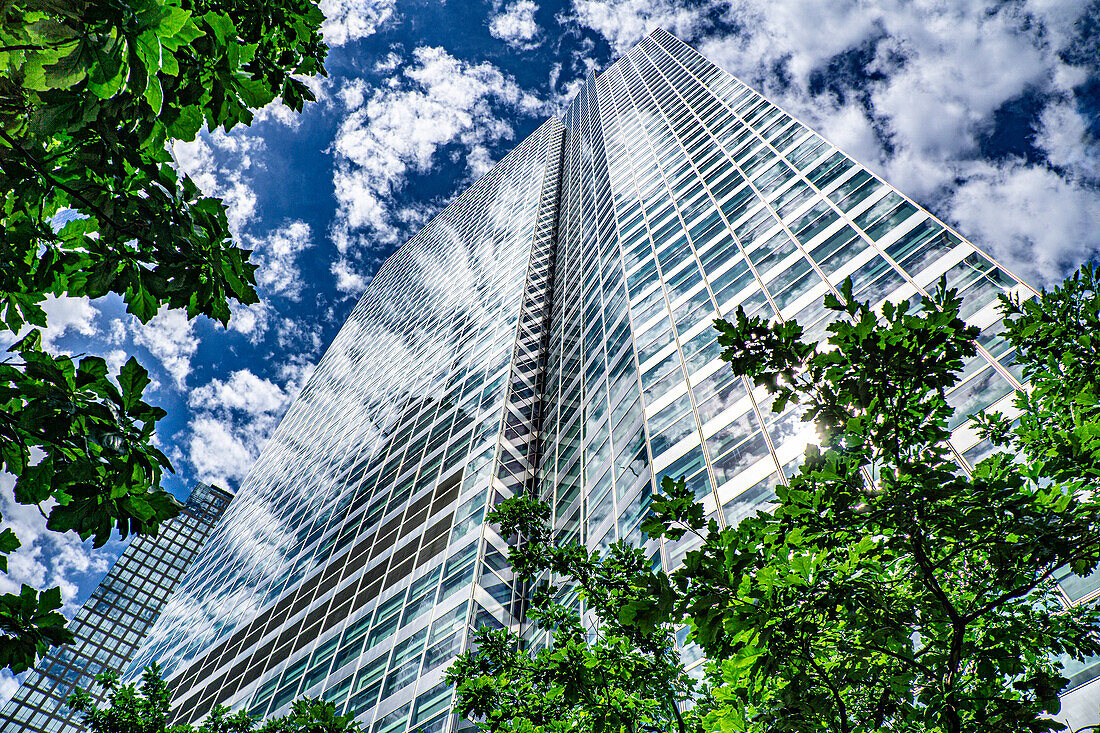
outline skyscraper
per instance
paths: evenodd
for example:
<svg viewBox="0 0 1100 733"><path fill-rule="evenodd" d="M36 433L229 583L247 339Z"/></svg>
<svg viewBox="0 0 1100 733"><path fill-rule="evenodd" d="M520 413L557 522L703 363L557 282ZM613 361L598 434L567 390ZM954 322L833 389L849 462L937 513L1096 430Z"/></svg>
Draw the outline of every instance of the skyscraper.
<svg viewBox="0 0 1100 733"><path fill-rule="evenodd" d="M73 644L52 648L29 673L12 698L0 711L0 732L47 731L51 733L75 733L81 729L80 716L68 708L67 700L78 686L96 695L101 692L93 682L95 675L108 671L121 672L132 656L232 498L231 493L200 483L192 491L179 516L162 524L157 536L136 536L68 626L76 638Z"/></svg>
<svg viewBox="0 0 1100 733"><path fill-rule="evenodd" d="M942 275L964 298L964 316L982 329L979 351L948 398L959 414L953 446L964 469L990 451L961 421L971 411L1008 404L1021 377L999 332L996 294L1033 292L955 233L793 118L665 32L658 29L602 74L590 76L561 119L550 119L386 261L264 450L224 522L132 664L131 675L154 658L167 667L181 721L197 721L217 702L271 716L299 695L324 696L380 733L454 730L442 671L479 624L523 629L524 598L507 571L508 541L483 521L486 508L524 488L552 502L558 536L601 548L620 538L641 545L667 569L678 565L689 545L645 541L639 527L660 475L684 476L708 510L723 523L736 522L770 500L814 435L793 409L773 415L766 393L733 374L720 360L712 321L736 310L799 321L811 335L823 335L829 319L821 298L849 276L863 301L902 300L927 291Z"/></svg>

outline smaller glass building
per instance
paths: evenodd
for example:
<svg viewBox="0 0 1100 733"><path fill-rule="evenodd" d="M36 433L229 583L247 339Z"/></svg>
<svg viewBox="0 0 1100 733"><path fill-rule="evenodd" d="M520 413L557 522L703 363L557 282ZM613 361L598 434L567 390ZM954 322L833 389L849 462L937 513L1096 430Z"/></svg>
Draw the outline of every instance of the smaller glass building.
<svg viewBox="0 0 1100 733"><path fill-rule="evenodd" d="M84 730L78 715L65 703L78 686L97 695L100 691L94 684L94 676L107 671L121 672L153 623L232 498L231 494L217 487L199 484L193 490L179 516L164 523L157 536L136 536L68 626L76 638L75 644L52 648L30 672L13 697L0 711L0 731L7 733L30 731L66 733Z"/></svg>

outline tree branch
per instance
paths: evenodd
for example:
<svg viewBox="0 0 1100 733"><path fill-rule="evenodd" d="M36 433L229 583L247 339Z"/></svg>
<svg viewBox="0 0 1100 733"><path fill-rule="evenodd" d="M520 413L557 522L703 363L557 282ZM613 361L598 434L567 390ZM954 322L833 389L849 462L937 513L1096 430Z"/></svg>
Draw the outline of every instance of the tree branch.
<svg viewBox="0 0 1100 733"><path fill-rule="evenodd" d="M847 713L847 709L842 696L837 688L833 685L824 671L819 666L814 659L812 652L808 649L804 649L806 659L809 664L819 676L823 685L828 689L834 698L838 707L838 713L840 717L841 733L849 733L849 728Z"/></svg>
<svg viewBox="0 0 1100 733"><path fill-rule="evenodd" d="M923 547L918 527L920 518L916 517L914 521L914 526L910 538L914 556L921 571L921 579L926 588L932 593L943 606L949 618L955 623L963 619L935 578L934 568Z"/></svg>
<svg viewBox="0 0 1100 733"><path fill-rule="evenodd" d="M1095 537L1080 548L1078 552L1062 563L1050 567L1031 582L1024 584L1002 594L995 599L985 604L963 617L968 622L977 618L1000 605L1014 598L1022 597L1034 589L1040 584L1051 577L1056 571L1086 554L1100 543L1100 537Z"/></svg>
<svg viewBox="0 0 1100 733"><path fill-rule="evenodd" d="M907 664L931 678L936 676L933 670L927 666L919 662L914 658L907 657L885 648L873 644L871 645L866 645L865 648L874 651L887 655Z"/></svg>
<svg viewBox="0 0 1100 733"><path fill-rule="evenodd" d="M52 185L64 191L79 201L95 214L98 220L105 222L118 232L126 236L131 236L149 246L156 247L155 243L143 235L135 232L131 228L121 225L99 207L78 191L56 179L49 171L45 169L35 157L2 129L0 127L0 138L7 142L14 150L18 151L32 168L46 181Z"/></svg>

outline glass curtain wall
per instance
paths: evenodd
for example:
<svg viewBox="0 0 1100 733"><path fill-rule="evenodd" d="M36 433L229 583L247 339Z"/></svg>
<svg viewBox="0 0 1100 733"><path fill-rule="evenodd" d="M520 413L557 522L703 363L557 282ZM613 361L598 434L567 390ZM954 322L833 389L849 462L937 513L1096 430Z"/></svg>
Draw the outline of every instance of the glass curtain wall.
<svg viewBox="0 0 1100 733"><path fill-rule="evenodd" d="M1032 292L990 259L799 122L665 32L658 29L597 78L591 76L564 116L567 138L555 296L548 353L546 446L540 472L540 495L554 502L556 532L599 549L618 539L641 545L640 522L661 475L682 476L719 523L735 523L767 504L815 436L794 408L775 415L766 391L733 374L720 358L713 321L743 307L749 315L798 320L812 337L821 337L832 315L822 307L823 296L851 276L855 296L876 303L919 297L943 278L962 292L965 318L982 328L979 353L965 368L963 381L947 398L961 416L993 405L1004 410L1020 382L993 306L998 292ZM965 470L988 451L964 425L956 424L955 455ZM655 561L674 569L693 543L688 539L649 548Z"/></svg>
<svg viewBox="0 0 1100 733"><path fill-rule="evenodd" d="M515 625L516 610L504 555L507 544L481 522L487 507L512 491L533 458L501 438L504 427L520 446L534 396L531 366L524 369L521 350L531 351L529 332L540 334L562 139L561 122L549 120L385 262L270 440L227 515L130 668L133 677L150 661L159 660L176 692L177 721L197 721L218 703L264 715L281 714L298 695L322 696L385 732L403 729L408 724L436 729L449 704L449 692L440 684L445 662L461 647L471 625Z"/></svg>

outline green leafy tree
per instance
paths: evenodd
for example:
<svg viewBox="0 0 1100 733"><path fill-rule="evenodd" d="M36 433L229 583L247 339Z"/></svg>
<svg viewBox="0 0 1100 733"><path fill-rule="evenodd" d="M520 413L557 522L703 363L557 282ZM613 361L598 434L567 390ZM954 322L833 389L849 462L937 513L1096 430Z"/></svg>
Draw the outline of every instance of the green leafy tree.
<svg viewBox="0 0 1100 733"><path fill-rule="evenodd" d="M100 708L91 693L78 689L70 698L69 705L82 715L84 725L92 733L276 733L362 733L362 727L356 722L338 714L334 704L318 699L295 700L288 715L261 723L244 711L233 713L223 706L216 706L198 727L185 724L171 724L171 691L162 677L159 666L155 663L144 669L141 684L120 684L117 674L109 673L97 676L96 680L105 693L107 705Z"/></svg>
<svg viewBox="0 0 1100 733"><path fill-rule="evenodd" d="M269 0L259 3L230 0L11 0L0 9L0 327L19 336L0 365L0 469L16 475L16 501L41 507L53 531L74 531L102 546L112 531L149 533L179 509L159 483L171 464L151 441L163 411L142 400L148 372L132 359L114 384L102 358L55 356L44 351L39 329L48 326L42 304L48 296L120 296L131 313L144 323L166 307L228 323L231 302L256 303L254 270L249 251L233 245L223 201L203 196L192 179L178 174L168 147L172 140L193 141L203 125L212 131L252 122L255 111L278 98L294 111L313 98L304 77L324 73L325 46L320 35L322 16L316 0ZM50 645L71 640L60 621L58 595L25 590L0 598L0 663L19 673ZM0 537L0 556L16 550L19 540L9 533Z"/></svg>
<svg viewBox="0 0 1100 733"><path fill-rule="evenodd" d="M676 540L693 533L696 546L679 569L667 574L616 559L632 551L615 545L606 558L577 549L550 548L546 507L523 497L508 501L491 516L504 527L534 539L511 551L512 566L525 578L545 571L578 586L594 620L614 619L631 655L644 651L640 638L668 639L670 629L686 625L708 662L688 723L712 731L985 731L1033 733L1063 728L1049 716L1059 710L1058 694L1065 684L1058 655L1079 659L1100 653L1100 609L1062 606L1053 579L1057 572L1091 573L1099 561L1100 367L1094 335L1100 332L1100 297L1095 270L1088 266L1061 286L1031 301L1002 300L1007 338L1031 388L1017 395L1018 421L994 413L975 416L980 433L1000 449L969 470L961 469L948 442L952 410L945 397L975 350L977 331L959 318L960 298L943 286L916 307L886 305L880 314L851 298L850 285L825 302L837 315L825 345L804 343L799 325L745 318L717 323L726 361L775 395L773 410L798 402L817 427L820 444L809 446L803 464L776 493L774 505L734 527L722 528L705 516L684 483L666 477L643 528L652 536ZM582 699L540 717L508 696L545 672L515 640L463 657L452 669L461 711L481 720L486 730L558 730L582 726L601 709ZM681 670L671 662L660 680L641 679L628 693L636 707L671 685ZM578 637L598 668L597 645ZM485 699L510 707L488 714Z"/></svg>
<svg viewBox="0 0 1100 733"><path fill-rule="evenodd" d="M649 565L641 550L617 542L603 558L576 544L556 545L548 527L549 505L518 496L503 503L489 515L507 537L518 532L526 538L523 545L509 554L515 573L527 583L547 569L578 586L595 621L589 629L575 611L553 600L559 589L548 585L537 589L526 618L552 637L552 644L531 655L520 652L521 638L507 630L479 629L475 635L476 648L461 655L448 670L447 681L459 689L456 712L480 721L491 731L582 731L586 733L701 730L697 717L680 709L697 695L695 682L687 675L676 652L674 629L669 623L647 626L634 623L622 610L641 600L634 579L647 575Z"/></svg>

